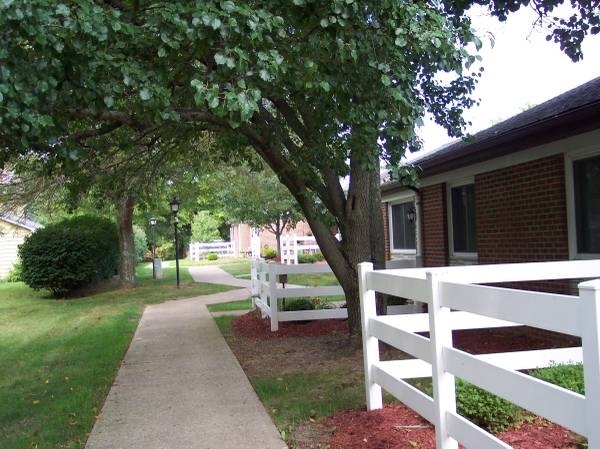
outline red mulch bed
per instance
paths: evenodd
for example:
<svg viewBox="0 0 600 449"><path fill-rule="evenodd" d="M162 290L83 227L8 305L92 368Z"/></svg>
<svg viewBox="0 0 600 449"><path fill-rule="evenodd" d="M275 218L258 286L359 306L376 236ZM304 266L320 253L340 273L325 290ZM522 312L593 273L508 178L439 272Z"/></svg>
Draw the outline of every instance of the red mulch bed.
<svg viewBox="0 0 600 449"><path fill-rule="evenodd" d="M435 449L435 436L433 427L424 419L407 407L401 404L388 404L383 409L370 412L356 410L339 413L332 417L326 419L324 425L334 430L328 442L330 449ZM575 449L577 445L572 435L568 430L542 419L537 419L531 423L526 423L517 428L509 430L497 435L500 439L509 444L516 449Z"/></svg>
<svg viewBox="0 0 600 449"><path fill-rule="evenodd" d="M317 336L348 333L348 328L347 321L342 319L318 320L313 321L291 322L279 322L279 331L271 332L269 319L261 319L259 310L255 310L236 318L232 324L235 335L248 338L261 339L261 340L273 338L296 337Z"/></svg>
<svg viewBox="0 0 600 449"><path fill-rule="evenodd" d="M383 409L370 412L363 410L354 410L342 412L325 419L321 424L325 427L331 429L331 435L325 442L330 449L435 449L435 437L433 427L415 412L401 404L388 404ZM580 344L578 339L560 334L520 326L518 327L478 330L454 331L454 342L455 346L468 352L477 353L486 353L571 346L575 346ZM347 333L347 320L324 320L304 322L281 322L278 332L271 332L269 319L260 319L260 312L254 311L234 319L233 325L234 333L238 336L256 339L265 339L289 337L309 337ZM578 445L577 436L560 426L537 417L533 422L526 423L497 435L501 439L516 449L576 449L584 446Z"/></svg>

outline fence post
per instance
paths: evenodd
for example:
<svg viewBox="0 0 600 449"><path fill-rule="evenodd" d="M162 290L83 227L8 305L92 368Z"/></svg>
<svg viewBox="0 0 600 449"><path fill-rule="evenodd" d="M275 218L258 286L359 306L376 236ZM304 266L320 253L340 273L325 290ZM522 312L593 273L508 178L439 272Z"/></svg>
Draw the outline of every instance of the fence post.
<svg viewBox="0 0 600 449"><path fill-rule="evenodd" d="M277 286L276 281L277 277L276 273L277 263L269 263L269 305L270 313L271 331L273 332L278 330L278 309Z"/></svg>
<svg viewBox="0 0 600 449"><path fill-rule="evenodd" d="M446 371L443 354L444 346L452 347L452 329L450 321L450 308L441 306L439 291L439 283L442 278L438 273L427 272L427 281L429 285L431 301L429 309L430 342L432 350L432 374L436 444L436 449L458 449L458 442L449 436L446 412L456 412L456 401L454 375Z"/></svg>
<svg viewBox="0 0 600 449"><path fill-rule="evenodd" d="M268 297L268 292L266 288L265 288L267 272L266 267L266 262L259 259L259 294L261 299L264 306L269 306L267 301ZM261 307L261 317L264 318L265 316L264 310ZM269 314L270 317L270 311Z"/></svg>
<svg viewBox="0 0 600 449"><path fill-rule="evenodd" d="M600 414L600 301L600 280L583 282L578 285L581 304L581 322L584 375L585 395L585 425L589 449L600 449L600 428L598 424L598 418Z"/></svg>
<svg viewBox="0 0 600 449"><path fill-rule="evenodd" d="M293 263L294 265L298 265L298 244L297 237L295 234L293 237Z"/></svg>
<svg viewBox="0 0 600 449"><path fill-rule="evenodd" d="M258 287L259 280L258 279L257 260L252 258L251 263L251 289L252 307L255 308L255 297L258 296L260 291Z"/></svg>
<svg viewBox="0 0 600 449"><path fill-rule="evenodd" d="M364 371L365 375L365 385L367 401L367 411L383 408L382 397L382 390L380 386L373 381L373 364L379 361L379 344L378 339L369 333L369 320L377 315L376 308L375 291L367 288L367 277L368 273L373 271L373 263L362 262L358 266L359 290L362 331Z"/></svg>

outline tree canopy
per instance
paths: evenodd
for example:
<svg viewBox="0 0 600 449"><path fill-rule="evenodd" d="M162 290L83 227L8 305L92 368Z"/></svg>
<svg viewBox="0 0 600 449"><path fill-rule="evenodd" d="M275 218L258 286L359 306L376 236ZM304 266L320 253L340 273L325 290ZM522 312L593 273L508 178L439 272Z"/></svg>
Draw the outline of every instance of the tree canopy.
<svg viewBox="0 0 600 449"><path fill-rule="evenodd" d="M95 140L118 131L177 139L182 126L195 132L214 131L228 149L237 152L250 147L265 160L300 205L323 252L347 294L351 328L358 330L356 263L367 259L383 265L383 227L379 206L379 158L396 165L405 151L420 148L414 129L427 111L455 137L465 128L461 112L475 103L471 96L478 74L476 52L481 43L471 30L467 9L473 4L489 4L483 0L412 1L384 0L358 2L353 0L233 1L159 2L143 0L89 0L57 2L3 0L0 9L0 162L35 153L48 160L61 159L63 168L89 157ZM598 33L598 0L572 0L577 13L562 22L549 17L562 0L513 1L497 0L488 6L500 19L523 6L534 5L542 16L550 18L550 34L574 60L580 57L579 44L586 33ZM339 243L332 235L326 217L333 217L342 237ZM339 181L348 176L347 190Z"/></svg>

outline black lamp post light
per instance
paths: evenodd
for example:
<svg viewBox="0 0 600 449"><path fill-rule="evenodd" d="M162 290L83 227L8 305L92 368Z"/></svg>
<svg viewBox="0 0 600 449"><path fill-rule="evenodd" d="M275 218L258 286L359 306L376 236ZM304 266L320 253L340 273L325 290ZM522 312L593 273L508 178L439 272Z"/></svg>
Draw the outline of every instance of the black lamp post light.
<svg viewBox="0 0 600 449"><path fill-rule="evenodd" d="M179 264L178 251L178 226L179 220L177 216L180 206L180 201L176 197L172 197L174 198L169 202L170 206L173 217L174 233L175 245L175 251L176 273L176 278L177 288L181 287L180 286Z"/></svg>
<svg viewBox="0 0 600 449"><path fill-rule="evenodd" d="M149 223L151 227L152 233L152 263L153 275L153 279L156 279L156 229L157 219L153 217L149 218Z"/></svg>

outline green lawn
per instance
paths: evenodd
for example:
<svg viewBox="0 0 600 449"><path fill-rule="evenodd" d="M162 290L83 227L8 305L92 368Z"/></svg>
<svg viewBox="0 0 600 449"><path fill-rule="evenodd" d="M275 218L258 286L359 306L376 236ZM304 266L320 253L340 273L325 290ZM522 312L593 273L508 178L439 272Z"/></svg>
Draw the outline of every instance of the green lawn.
<svg viewBox="0 0 600 449"><path fill-rule="evenodd" d="M236 277L244 278L249 279L251 270L251 260L246 258L247 259L228 259L224 258L217 260L218 264L223 270Z"/></svg>
<svg viewBox="0 0 600 449"><path fill-rule="evenodd" d="M320 286L324 286L337 285L339 284L333 273L314 273L310 274L292 274L288 275L288 283L292 284L308 286L313 287Z"/></svg>
<svg viewBox="0 0 600 449"><path fill-rule="evenodd" d="M228 286L193 283L186 269L180 270L181 289L175 287L175 269L164 267L162 280L152 280L151 265L145 264L139 267L139 287L130 290L105 292L84 298L65 300L51 300L46 293L33 291L21 283L0 283L0 449L44 449L83 448L85 442L139 321L145 305L183 297L189 297L229 290Z"/></svg>

